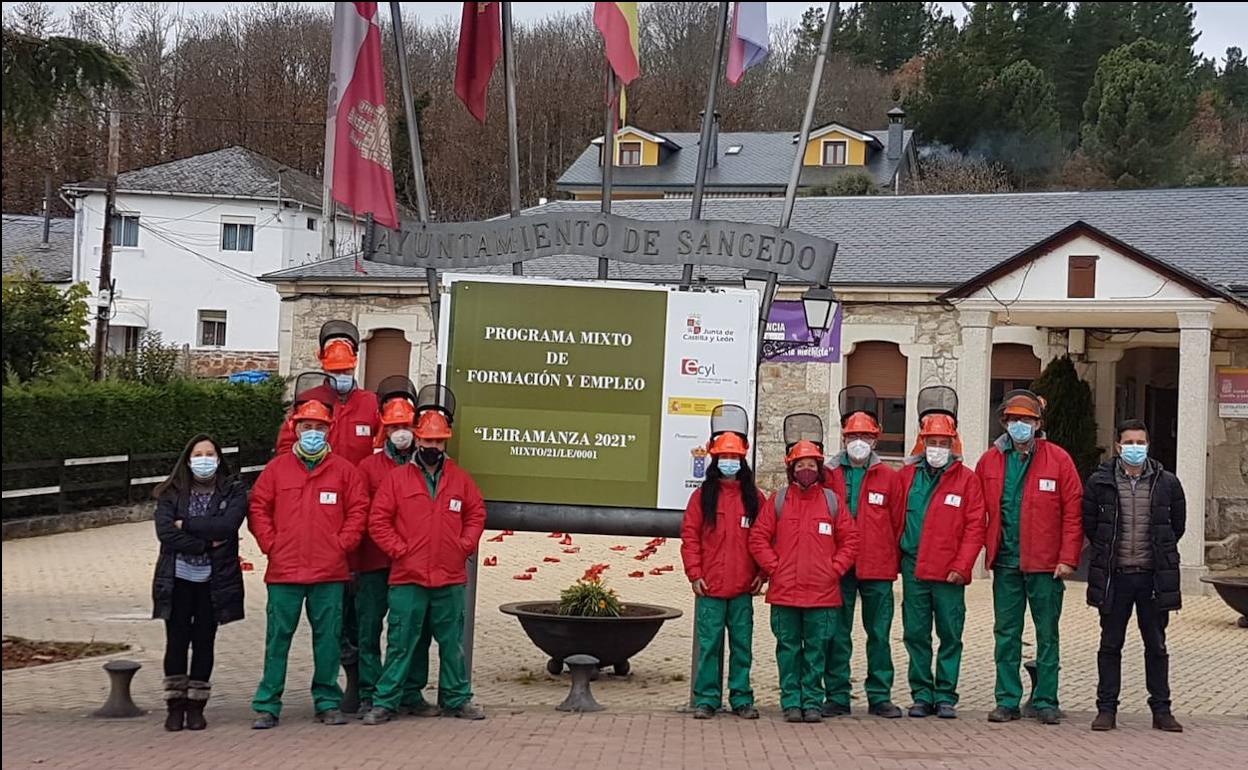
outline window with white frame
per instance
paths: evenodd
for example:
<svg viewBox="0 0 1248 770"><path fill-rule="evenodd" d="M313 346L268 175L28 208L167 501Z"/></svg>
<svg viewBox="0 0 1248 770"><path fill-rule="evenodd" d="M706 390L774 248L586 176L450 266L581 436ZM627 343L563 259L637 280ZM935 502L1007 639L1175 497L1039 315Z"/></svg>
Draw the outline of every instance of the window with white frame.
<svg viewBox="0 0 1248 770"><path fill-rule="evenodd" d="M621 142L619 146L620 166L638 166L642 165L642 142Z"/></svg>
<svg viewBox="0 0 1248 770"><path fill-rule="evenodd" d="M222 217L221 251L229 251L252 252L254 245L254 218L246 217Z"/></svg>
<svg viewBox="0 0 1248 770"><path fill-rule="evenodd" d="M204 347L223 347L226 343L226 310L201 310L198 312L200 333L200 345Z"/></svg>
<svg viewBox="0 0 1248 770"><path fill-rule="evenodd" d="M828 141L823 143L823 166L842 166L847 164L847 142L843 141Z"/></svg>
<svg viewBox="0 0 1248 770"><path fill-rule="evenodd" d="M111 243L115 247L137 247L138 241L140 219L137 213L119 213L113 214L112 221Z"/></svg>

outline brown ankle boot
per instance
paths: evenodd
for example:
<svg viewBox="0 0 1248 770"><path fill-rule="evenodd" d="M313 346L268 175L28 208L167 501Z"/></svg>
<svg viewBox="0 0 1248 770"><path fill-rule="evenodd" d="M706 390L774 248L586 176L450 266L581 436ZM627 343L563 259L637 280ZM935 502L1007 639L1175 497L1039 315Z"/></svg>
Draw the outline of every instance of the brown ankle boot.
<svg viewBox="0 0 1248 770"><path fill-rule="evenodd" d="M1174 717L1170 712L1158 713L1153 715L1153 728L1164 731L1179 733L1183 732L1183 727Z"/></svg>
<svg viewBox="0 0 1248 770"><path fill-rule="evenodd" d="M1094 731L1108 731L1116 728L1116 713L1111 711L1099 711L1090 728Z"/></svg>

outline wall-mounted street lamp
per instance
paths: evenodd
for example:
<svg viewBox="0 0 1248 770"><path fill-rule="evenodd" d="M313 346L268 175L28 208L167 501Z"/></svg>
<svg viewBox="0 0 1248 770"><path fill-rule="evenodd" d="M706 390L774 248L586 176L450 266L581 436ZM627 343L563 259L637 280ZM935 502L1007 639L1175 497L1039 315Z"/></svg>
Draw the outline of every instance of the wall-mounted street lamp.
<svg viewBox="0 0 1248 770"><path fill-rule="evenodd" d="M760 270L750 270L743 277L744 289L756 291L760 296L760 322L764 330L760 346L760 360L771 360L796 350L817 345L832 324L839 303L831 289L826 287L810 287L802 296L803 309L807 328L812 341L788 340L768 340L765 334L766 323L777 291L776 275Z"/></svg>

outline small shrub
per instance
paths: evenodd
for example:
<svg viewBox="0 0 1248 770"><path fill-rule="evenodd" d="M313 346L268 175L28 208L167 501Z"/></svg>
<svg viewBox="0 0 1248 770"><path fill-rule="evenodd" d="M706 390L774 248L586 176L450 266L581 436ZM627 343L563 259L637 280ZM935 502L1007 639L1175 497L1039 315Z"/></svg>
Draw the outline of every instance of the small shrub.
<svg viewBox="0 0 1248 770"><path fill-rule="evenodd" d="M617 617L621 615L622 606L615 591L606 587L600 577L596 579L581 579L562 591L559 602L559 615L596 617Z"/></svg>

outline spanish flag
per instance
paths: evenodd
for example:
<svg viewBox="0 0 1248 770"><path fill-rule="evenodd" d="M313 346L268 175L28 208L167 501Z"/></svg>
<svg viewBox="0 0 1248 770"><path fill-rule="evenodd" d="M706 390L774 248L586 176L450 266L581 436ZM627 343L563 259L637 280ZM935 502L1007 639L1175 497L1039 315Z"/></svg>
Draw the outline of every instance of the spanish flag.
<svg viewBox="0 0 1248 770"><path fill-rule="evenodd" d="M594 22L603 37L608 61L621 85L621 96L620 111L621 119L625 112L623 88L640 75L638 24L638 2L595 2Z"/></svg>

